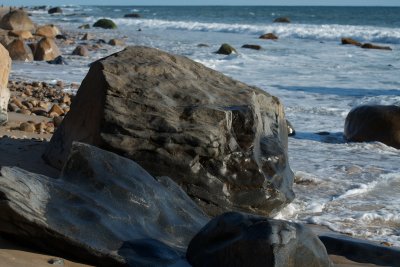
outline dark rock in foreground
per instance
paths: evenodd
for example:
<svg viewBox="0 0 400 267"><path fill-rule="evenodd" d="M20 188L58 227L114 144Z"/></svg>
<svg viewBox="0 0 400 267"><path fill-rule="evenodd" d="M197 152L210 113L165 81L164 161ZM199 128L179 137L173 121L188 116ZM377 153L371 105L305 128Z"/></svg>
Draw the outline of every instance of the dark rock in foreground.
<svg viewBox="0 0 400 267"><path fill-rule="evenodd" d="M386 106L382 105L367 105L361 106L355 108L350 111L346 118L344 130L345 138L349 141L358 142L379 141L393 147L400 149L400 107L393 105Z"/></svg>
<svg viewBox="0 0 400 267"><path fill-rule="evenodd" d="M1 171L0 188L0 231L7 234L15 240L29 243L50 253L79 260L98 266L166 266L185 260L185 250L192 237L204 226L208 219L183 191L169 177L162 177L157 181L133 161L88 145L76 143L59 179L53 179L17 168L2 167Z"/></svg>
<svg viewBox="0 0 400 267"><path fill-rule="evenodd" d="M209 214L215 215L232 210L238 210L268 215L276 213L293 199L294 195L292 191L293 174L289 166L287 152L287 128L283 107L277 98L260 89L236 81L187 58L166 53L159 50L145 47L129 47L124 50L92 64L89 72L83 81L69 112L52 138L44 157L52 166L59 167L63 163L73 140L95 145L120 154L136 161L154 176L169 176L174 180Z"/></svg>
<svg viewBox="0 0 400 267"><path fill-rule="evenodd" d="M370 43L366 43L362 45L361 48L368 49L372 49L387 50L393 50L388 46L383 46L375 45Z"/></svg>
<svg viewBox="0 0 400 267"><path fill-rule="evenodd" d="M218 267L222 266L237 267L248 267L246 266L259 267L271 266L278 267L318 267L333 266L322 243L312 231L305 227L299 224L232 212L221 215L210 221L193 239L190 243L187 252L187 260L195 267Z"/></svg>

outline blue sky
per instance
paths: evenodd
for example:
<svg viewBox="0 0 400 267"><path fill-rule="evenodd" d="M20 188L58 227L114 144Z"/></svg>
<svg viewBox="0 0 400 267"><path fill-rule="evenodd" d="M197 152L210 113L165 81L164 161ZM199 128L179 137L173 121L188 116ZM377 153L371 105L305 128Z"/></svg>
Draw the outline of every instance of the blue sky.
<svg viewBox="0 0 400 267"><path fill-rule="evenodd" d="M316 6L323 5L346 6L350 5L361 6L400 6L400 0L325 0L306 0L302 1L298 0L224 0L61 0L57 1L51 0L0 0L0 4L7 5L48 5L55 6L67 4L103 5L127 5L131 6L140 5L318 5Z"/></svg>

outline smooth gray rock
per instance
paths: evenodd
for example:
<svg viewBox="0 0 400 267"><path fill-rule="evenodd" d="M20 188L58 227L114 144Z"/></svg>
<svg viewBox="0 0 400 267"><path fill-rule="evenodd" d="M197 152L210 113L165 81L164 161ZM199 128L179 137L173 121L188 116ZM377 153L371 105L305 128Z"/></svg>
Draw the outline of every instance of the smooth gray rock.
<svg viewBox="0 0 400 267"><path fill-rule="evenodd" d="M278 98L272 96L260 89L243 84L182 56L175 56L156 49L144 47L129 47L122 51L93 63L76 96L69 112L52 138L43 157L53 166L60 167L64 161L73 140L95 145L132 159L142 166L154 176L168 176L178 183L208 214L214 215L233 210L237 210L268 215L276 213L295 197L292 190L293 174L288 163L287 148L287 126L284 114L284 109Z"/></svg>
<svg viewBox="0 0 400 267"><path fill-rule="evenodd" d="M209 222L193 239L190 243L187 252L187 260L195 267L218 267L222 266L237 267L263 267L267 266L276 267L312 267L333 266L329 258L326 250L322 243L312 231L300 224L257 216L231 212L220 215Z"/></svg>
<svg viewBox="0 0 400 267"><path fill-rule="evenodd" d="M157 181L135 162L86 144L74 143L71 153L59 179L55 179L25 171L16 167L5 167L1 168L0 187L0 231L9 235L14 239L29 243L50 253L79 260L98 266L169 266L181 261L185 262L185 250L192 237L205 225L208 219L189 197L170 178L162 177Z"/></svg>
<svg viewBox="0 0 400 267"><path fill-rule="evenodd" d="M400 107L393 105L383 106L385 105L363 105L355 108L350 111L345 120L344 133L346 140L353 142L361 142L378 141L390 146L400 149Z"/></svg>

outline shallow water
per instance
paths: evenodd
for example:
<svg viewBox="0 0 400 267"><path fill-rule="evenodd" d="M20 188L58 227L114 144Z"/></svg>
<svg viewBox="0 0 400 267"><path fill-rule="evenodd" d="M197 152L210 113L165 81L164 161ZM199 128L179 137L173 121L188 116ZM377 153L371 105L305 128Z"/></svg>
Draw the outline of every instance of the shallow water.
<svg viewBox="0 0 400 267"><path fill-rule="evenodd" d="M193 59L236 79L259 87L280 98L284 104L287 117L295 127L297 135L289 140L290 165L295 173L297 182L294 187L297 196L294 202L281 212L277 217L329 226L333 230L380 241L389 241L400 247L400 151L377 142L367 143L345 143L342 136L345 117L352 108L362 104L388 104L400 105L400 22L398 18L400 8L339 8L248 7L189 7L107 7L72 6L64 8L65 15L51 16L41 11L35 11L32 18L40 24L55 23L67 32L94 32L97 38L108 39L125 37L127 44L152 46ZM69 55L75 46L62 50L70 65L56 66L41 62L27 63L13 63L12 79L76 82L80 83L89 69L88 63L122 49L105 45L105 49L92 54L87 59ZM101 17L112 17L118 25L118 30L76 30L82 23L92 23ZM369 50L340 44L340 37L351 37L362 42L371 42L392 47L393 51ZM239 54L227 56L213 54L222 43L228 43L237 48ZM292 24L272 24L272 19L283 15L292 18ZM278 41L262 40L257 36L272 31L280 37ZM240 48L245 43L262 45L263 50L257 51ZM138 12L144 16L140 19L124 19L123 15L131 12ZM206 43L209 47L196 47L200 43ZM317 132L329 132L324 135Z"/></svg>

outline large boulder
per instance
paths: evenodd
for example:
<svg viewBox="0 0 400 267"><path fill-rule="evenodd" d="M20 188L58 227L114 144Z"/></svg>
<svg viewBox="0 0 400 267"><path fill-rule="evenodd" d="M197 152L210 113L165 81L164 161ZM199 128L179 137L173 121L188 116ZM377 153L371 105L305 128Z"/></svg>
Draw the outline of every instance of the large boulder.
<svg viewBox="0 0 400 267"><path fill-rule="evenodd" d="M192 237L207 223L208 219L183 191L169 177L161 177L156 180L137 164L130 160L88 145L78 143L73 146L68 160L59 179L50 178L45 176L31 173L16 167L5 167L1 168L0 185L0 231L14 240L30 244L49 253L82 261L97 266L168 266L180 261L185 262L185 251Z"/></svg>
<svg viewBox="0 0 400 267"><path fill-rule="evenodd" d="M55 25L51 24L49 25L45 25L37 28L35 35L42 36L40 37L45 37L54 38L61 33L59 29Z"/></svg>
<svg viewBox="0 0 400 267"><path fill-rule="evenodd" d="M20 39L17 39L7 45L7 49L12 60L19 61L23 61L28 62L33 61L33 54L31 49L24 41Z"/></svg>
<svg viewBox="0 0 400 267"><path fill-rule="evenodd" d="M213 215L232 210L239 210L268 215L275 214L295 197L292 191L293 174L289 166L287 152L287 127L283 107L278 98L270 95L262 90L236 81L187 58L166 53L159 50L145 47L129 47L124 50L93 63L76 96L69 112L52 138L44 155L45 159L52 165L59 168L64 162L73 140L95 145L120 154L134 160L155 176L169 176L182 186L189 195L208 213Z"/></svg>
<svg viewBox="0 0 400 267"><path fill-rule="evenodd" d="M49 61L53 60L59 56L61 55L61 53L53 38L47 38L45 37L40 40L37 44L35 50L34 56L34 60L41 61Z"/></svg>
<svg viewBox="0 0 400 267"><path fill-rule="evenodd" d="M22 10L14 10L4 15L0 22L0 28L6 29L6 30L27 31L32 31L36 28L26 12Z"/></svg>
<svg viewBox="0 0 400 267"><path fill-rule="evenodd" d="M11 59L7 50L0 43L0 125L4 124L8 119L7 111L9 98L10 98L10 92L8 88L8 83L9 75L11 68Z"/></svg>
<svg viewBox="0 0 400 267"><path fill-rule="evenodd" d="M310 230L302 225L285 221L270 219L263 217L230 212L219 216L210 221L193 239L190 243L187 252L187 260L195 267L217 267L221 266L244 267L250 266L255 267L263 267L267 266L276 267L326 267L333 266L329 258L326 250L324 246L317 236Z"/></svg>
<svg viewBox="0 0 400 267"><path fill-rule="evenodd" d="M386 106L384 105L362 105L364 106L359 106L351 110L347 116L345 122L344 133L345 137L348 141L357 142L379 141L393 147L400 149L400 107L393 105Z"/></svg>

